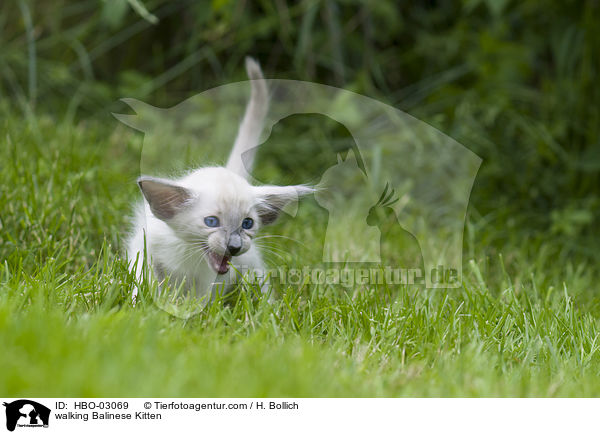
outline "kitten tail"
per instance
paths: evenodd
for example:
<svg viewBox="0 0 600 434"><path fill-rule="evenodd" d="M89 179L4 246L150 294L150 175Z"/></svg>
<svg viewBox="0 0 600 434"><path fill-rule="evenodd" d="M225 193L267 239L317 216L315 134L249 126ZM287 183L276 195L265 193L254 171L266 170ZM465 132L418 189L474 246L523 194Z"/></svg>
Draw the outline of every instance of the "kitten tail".
<svg viewBox="0 0 600 434"><path fill-rule="evenodd" d="M246 68L248 76L251 81L251 95L232 150L226 165L226 168L249 180L252 168L254 159L263 127L269 104L269 97L267 85L262 73L260 66L257 61L250 57L246 57Z"/></svg>

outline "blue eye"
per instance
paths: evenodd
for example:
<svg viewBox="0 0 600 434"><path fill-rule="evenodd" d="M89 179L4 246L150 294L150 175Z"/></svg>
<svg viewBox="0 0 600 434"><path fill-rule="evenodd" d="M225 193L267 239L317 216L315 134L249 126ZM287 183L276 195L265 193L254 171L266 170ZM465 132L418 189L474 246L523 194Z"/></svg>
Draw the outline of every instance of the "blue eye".
<svg viewBox="0 0 600 434"><path fill-rule="evenodd" d="M219 225L219 219L216 217L214 216L204 217L204 223L209 227L218 227Z"/></svg>
<svg viewBox="0 0 600 434"><path fill-rule="evenodd" d="M245 218L242 223L242 225L241 225L243 229L251 229L253 226L254 222L252 218Z"/></svg>

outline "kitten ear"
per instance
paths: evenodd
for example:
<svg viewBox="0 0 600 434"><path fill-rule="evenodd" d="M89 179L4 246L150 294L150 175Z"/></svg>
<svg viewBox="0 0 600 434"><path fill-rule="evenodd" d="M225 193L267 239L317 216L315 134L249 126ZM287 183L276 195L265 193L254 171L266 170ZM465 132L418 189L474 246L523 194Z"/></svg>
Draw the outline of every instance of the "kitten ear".
<svg viewBox="0 0 600 434"><path fill-rule="evenodd" d="M174 184L167 180L151 177L143 176L138 179L138 184L154 215L161 220L167 220L175 216L176 214L191 197L190 192L183 187Z"/></svg>
<svg viewBox="0 0 600 434"><path fill-rule="evenodd" d="M259 186L254 188L257 193L258 202L256 207L260 220L263 225L267 225L273 223L279 216L283 208L288 204L299 199L300 197L314 192L312 187L301 185L295 186Z"/></svg>

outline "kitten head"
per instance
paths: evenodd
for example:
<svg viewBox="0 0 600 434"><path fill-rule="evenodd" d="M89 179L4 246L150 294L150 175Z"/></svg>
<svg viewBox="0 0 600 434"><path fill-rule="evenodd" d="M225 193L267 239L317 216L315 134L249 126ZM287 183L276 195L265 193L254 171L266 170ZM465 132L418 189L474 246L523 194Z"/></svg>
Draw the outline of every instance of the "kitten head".
<svg viewBox="0 0 600 434"><path fill-rule="evenodd" d="M242 255L250 249L253 239L262 226L272 223L277 219L285 205L313 191L309 186L253 186L240 176L223 167L209 167L196 170L178 181L143 176L137 181L154 216L166 223L180 240L199 252L198 257L205 259L217 273L223 274L229 271L231 257Z"/></svg>

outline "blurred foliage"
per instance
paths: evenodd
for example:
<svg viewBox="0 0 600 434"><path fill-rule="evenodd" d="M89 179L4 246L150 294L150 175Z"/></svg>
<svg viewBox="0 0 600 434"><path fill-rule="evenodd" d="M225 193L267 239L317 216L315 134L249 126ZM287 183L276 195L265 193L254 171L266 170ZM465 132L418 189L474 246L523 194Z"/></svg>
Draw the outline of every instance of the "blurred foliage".
<svg viewBox="0 0 600 434"><path fill-rule="evenodd" d="M77 120L94 116L107 116L118 98L128 96L164 106L174 104L199 91L245 78L242 58L250 53L261 61L267 77L309 80L346 88L384 101L436 126L485 159L473 191L471 217L477 230L491 224L500 229L496 237L488 237L490 245L502 244L520 228L519 234L551 234L560 241L562 255L595 258L598 232L600 169L600 88L596 83L600 66L600 3L596 0L519 0L432 0L417 2L334 0L273 1L59 0L48 2L9 0L0 3L0 98L14 102L27 116L42 111Z"/></svg>

